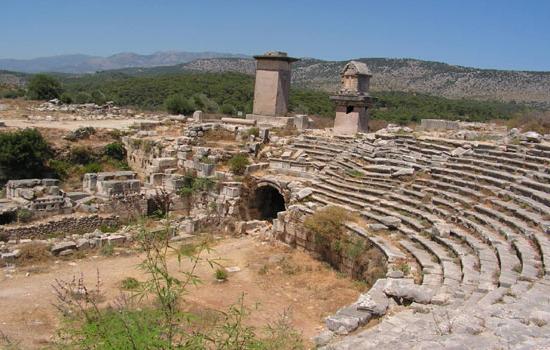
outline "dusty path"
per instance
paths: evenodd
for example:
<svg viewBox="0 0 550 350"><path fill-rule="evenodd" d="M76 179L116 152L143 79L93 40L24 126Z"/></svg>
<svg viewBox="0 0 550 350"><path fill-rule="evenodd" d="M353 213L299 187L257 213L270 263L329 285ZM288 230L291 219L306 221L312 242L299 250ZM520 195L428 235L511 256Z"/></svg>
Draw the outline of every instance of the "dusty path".
<svg viewBox="0 0 550 350"><path fill-rule="evenodd" d="M347 279L341 278L333 271L304 253L284 247L259 242L249 237L223 239L209 257L223 257L223 266L237 266L242 270L230 274L227 282L219 283L214 280L212 270L206 266L201 266L198 272L204 283L192 289L191 294L186 297L186 302L193 308L208 308L224 310L244 293L246 305L257 307L248 320L257 327L277 319L285 310L289 310L293 325L308 339L318 331L324 317L338 308L355 300L359 292L356 285ZM0 278L0 330L14 340L20 341L23 349L39 348L49 343L59 323L58 315L53 305L55 299L51 286L55 279L70 280L73 276L83 274L87 283L93 285L96 280L96 271L99 270L102 287L108 301L120 294L120 281L129 276L143 280L143 274L136 267L141 260L139 255L111 257L90 257L73 261L59 261L42 267L22 268L14 272L5 271ZM172 258L171 266L177 269L176 259ZM31 269L30 276L25 275Z"/></svg>
<svg viewBox="0 0 550 350"><path fill-rule="evenodd" d="M140 119L123 119L93 120L71 121L31 121L24 119L4 119L3 121L7 127L20 128L50 128L66 130L75 130L82 127L107 128L112 129L123 129L128 127L136 122L149 122L154 120Z"/></svg>

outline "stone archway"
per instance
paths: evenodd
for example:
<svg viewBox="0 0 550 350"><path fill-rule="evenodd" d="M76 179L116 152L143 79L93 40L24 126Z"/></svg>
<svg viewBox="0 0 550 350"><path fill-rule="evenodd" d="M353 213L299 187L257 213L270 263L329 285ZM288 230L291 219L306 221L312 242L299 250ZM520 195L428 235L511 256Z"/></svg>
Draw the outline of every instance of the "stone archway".
<svg viewBox="0 0 550 350"><path fill-rule="evenodd" d="M284 196L281 193L279 189L269 184L265 184L257 187L254 191L252 197L250 200L249 207L249 211L255 219L271 221L276 218L278 213L286 210L286 205Z"/></svg>

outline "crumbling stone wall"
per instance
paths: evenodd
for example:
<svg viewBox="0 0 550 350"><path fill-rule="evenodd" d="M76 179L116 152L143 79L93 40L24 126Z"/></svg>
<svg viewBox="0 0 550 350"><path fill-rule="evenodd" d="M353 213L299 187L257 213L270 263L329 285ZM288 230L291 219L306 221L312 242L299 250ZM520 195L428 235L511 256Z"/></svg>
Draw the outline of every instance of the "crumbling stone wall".
<svg viewBox="0 0 550 350"><path fill-rule="evenodd" d="M91 232L103 226L117 226L119 223L119 216L107 216L92 215L88 216L74 217L74 216L28 225L22 226L0 227L0 239L14 239L18 238L31 239L43 238L46 236L60 233L81 234Z"/></svg>
<svg viewBox="0 0 550 350"><path fill-rule="evenodd" d="M347 232L352 239L359 239L363 244L359 246L361 250L357 252L357 256L351 256L344 250L335 248L328 252L320 250L320 246L316 241L315 234L309 232L303 227L303 223L306 217L311 211L300 205L292 205L286 211L278 213L278 218L273 220L272 233L275 238L286 243L291 246L308 251L316 255L321 259L329 263L335 268L353 278L364 281L371 285L379 278L385 276L387 267L387 262L382 252L368 240L356 236L351 232Z"/></svg>

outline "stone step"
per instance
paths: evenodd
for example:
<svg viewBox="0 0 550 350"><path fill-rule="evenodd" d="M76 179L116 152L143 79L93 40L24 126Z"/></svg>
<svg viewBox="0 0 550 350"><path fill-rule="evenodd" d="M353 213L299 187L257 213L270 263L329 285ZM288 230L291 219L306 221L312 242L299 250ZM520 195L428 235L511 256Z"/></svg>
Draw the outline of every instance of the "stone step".
<svg viewBox="0 0 550 350"><path fill-rule="evenodd" d="M442 285L443 279L443 268L437 261L433 262L435 258L422 247L418 247L412 242L408 240L399 240L400 245L412 255L418 263L422 269L422 285L428 285L432 287L438 287Z"/></svg>

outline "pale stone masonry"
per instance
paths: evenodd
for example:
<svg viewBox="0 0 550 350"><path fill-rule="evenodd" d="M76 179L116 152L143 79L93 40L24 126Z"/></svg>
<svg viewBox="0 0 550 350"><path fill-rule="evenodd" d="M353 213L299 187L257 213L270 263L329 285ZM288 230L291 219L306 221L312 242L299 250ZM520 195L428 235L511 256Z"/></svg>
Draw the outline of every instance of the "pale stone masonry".
<svg viewBox="0 0 550 350"><path fill-rule="evenodd" d="M333 131L337 134L353 135L359 132L364 132L368 131L368 110L373 102L368 92L370 84L370 79L372 75L366 64L358 61L350 61L343 69L341 73L341 88L337 94L330 97L332 101L336 104L336 114Z"/></svg>
<svg viewBox="0 0 550 350"><path fill-rule="evenodd" d="M253 108L253 113L246 116L247 119L253 119L258 121L258 124L266 124L282 126L293 123L292 119L287 118L289 102L289 95L291 79L291 63L299 60L296 58L290 57L284 52L274 51L259 55L253 57L256 59L256 73Z"/></svg>

